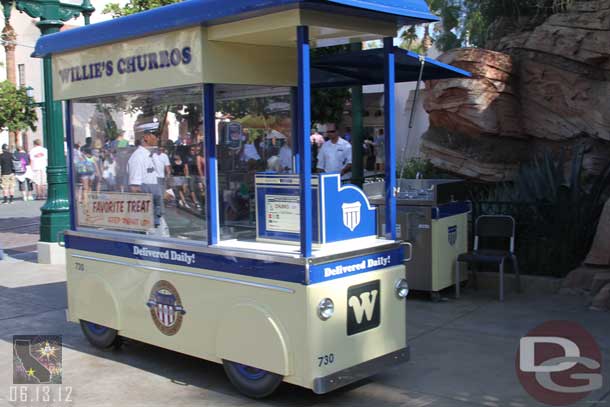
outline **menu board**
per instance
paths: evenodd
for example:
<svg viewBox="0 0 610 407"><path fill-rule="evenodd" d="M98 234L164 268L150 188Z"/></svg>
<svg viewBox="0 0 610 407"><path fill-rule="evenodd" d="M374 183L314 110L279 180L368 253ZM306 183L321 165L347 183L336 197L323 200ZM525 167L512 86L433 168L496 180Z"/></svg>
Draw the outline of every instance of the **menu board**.
<svg viewBox="0 0 610 407"><path fill-rule="evenodd" d="M265 195L265 225L267 231L295 233L299 233L300 229L300 197L295 195L270 195Z"/></svg>
<svg viewBox="0 0 610 407"><path fill-rule="evenodd" d="M152 194L147 193L95 192L86 192L82 200L77 203L77 217L79 226L115 229L121 229L133 231L146 231L154 226L154 207Z"/></svg>

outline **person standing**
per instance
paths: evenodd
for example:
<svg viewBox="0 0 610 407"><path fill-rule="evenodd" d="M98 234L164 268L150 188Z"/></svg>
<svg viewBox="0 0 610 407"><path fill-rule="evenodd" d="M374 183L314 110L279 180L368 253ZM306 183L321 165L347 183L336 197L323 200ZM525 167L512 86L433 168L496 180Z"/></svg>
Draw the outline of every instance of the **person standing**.
<svg viewBox="0 0 610 407"><path fill-rule="evenodd" d="M155 166L155 169L158 181L158 184L165 188L165 180L171 173L171 164L168 156L164 147L159 147L153 152L152 159Z"/></svg>
<svg viewBox="0 0 610 407"><path fill-rule="evenodd" d="M289 136L285 141L279 151L279 158L282 172L286 172L291 173L293 168L293 155L291 147L291 140Z"/></svg>
<svg viewBox="0 0 610 407"><path fill-rule="evenodd" d="M351 127L346 127L343 137L343 139L344 139L351 144L352 137L351 134Z"/></svg>
<svg viewBox="0 0 610 407"><path fill-rule="evenodd" d="M104 159L103 159L101 168L102 174L102 178L104 182L107 191L115 191L117 172L117 164L115 159L110 151L106 151L104 154Z"/></svg>
<svg viewBox="0 0 610 407"><path fill-rule="evenodd" d="M319 172L334 173L338 172L343 175L351 171L352 161L352 145L342 138L339 137L336 130L332 129L327 131L327 133L329 140L324 143L319 151L318 156L317 168Z"/></svg>
<svg viewBox="0 0 610 407"><path fill-rule="evenodd" d="M48 153L47 149L43 147L40 139L36 139L34 142L34 146L29 153L31 167L33 174L33 181L35 185L36 198L37 200L46 199L46 190L47 180L46 171L48 163Z"/></svg>
<svg viewBox="0 0 610 407"><path fill-rule="evenodd" d="M18 146L17 151L14 155L14 163L15 177L19 184L19 189L22 193L23 201L33 200L32 194L33 186L30 178L32 173L31 169L29 156L22 146Z"/></svg>
<svg viewBox="0 0 610 407"><path fill-rule="evenodd" d="M154 210L154 227L164 234L164 228L160 228L162 220L162 192L157 179L157 174L151 152L147 149L156 145L156 137L151 134L145 134L139 142L138 146L129 159L127 164L128 170L128 179L130 191L136 193L147 193L152 194Z"/></svg>
<svg viewBox="0 0 610 407"><path fill-rule="evenodd" d="M383 171L385 167L385 140L384 129L382 128L378 130L378 134L375 138L374 143L376 155L375 170L379 172Z"/></svg>
<svg viewBox="0 0 610 407"><path fill-rule="evenodd" d="M182 159L181 155L176 151L171 162L171 171L170 186L175 189L174 196L178 195L177 203L179 207L183 207L190 210L190 207L186 201L185 197L185 193L187 193L188 181L186 177L187 171L188 166Z"/></svg>
<svg viewBox="0 0 610 407"><path fill-rule="evenodd" d="M15 171L13 166L14 156L9 150L8 144L2 144L2 152L0 155L0 175L3 194L3 199L2 204L13 203L15 182Z"/></svg>
<svg viewBox="0 0 610 407"><path fill-rule="evenodd" d="M165 197L167 189L167 184L166 180L171 174L171 164L168 156L164 147L159 147L154 150L152 157L153 163L155 167L155 171L157 176L157 182L161 191L162 196ZM164 205L164 201L162 198L162 205Z"/></svg>
<svg viewBox="0 0 610 407"><path fill-rule="evenodd" d="M311 129L310 142L312 144L316 144L318 149L323 145L325 141L323 136L314 128Z"/></svg>

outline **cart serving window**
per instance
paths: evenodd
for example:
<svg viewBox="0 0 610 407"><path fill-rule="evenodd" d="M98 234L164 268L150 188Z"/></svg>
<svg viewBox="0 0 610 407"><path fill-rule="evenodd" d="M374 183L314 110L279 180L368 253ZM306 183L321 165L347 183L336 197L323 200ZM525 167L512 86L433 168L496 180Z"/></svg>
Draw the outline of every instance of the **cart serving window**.
<svg viewBox="0 0 610 407"><path fill-rule="evenodd" d="M35 54L52 61L54 99L66 101L72 225L65 237L67 250L69 319L80 324L90 343L103 348L113 346L121 335L224 364L228 376L240 391L255 398L269 395L283 380L324 393L409 359L405 328L406 285L403 244L396 239L394 96L394 82L468 75L463 71L396 48L392 41L400 25L434 21L423 1L280 0L274 1L244 0L190 0L178 4L40 38ZM310 103L312 87L358 86L383 82L385 93L385 194L381 216L360 188L341 178L341 172L317 172L312 168ZM310 48L383 38L383 48L310 59Z"/></svg>

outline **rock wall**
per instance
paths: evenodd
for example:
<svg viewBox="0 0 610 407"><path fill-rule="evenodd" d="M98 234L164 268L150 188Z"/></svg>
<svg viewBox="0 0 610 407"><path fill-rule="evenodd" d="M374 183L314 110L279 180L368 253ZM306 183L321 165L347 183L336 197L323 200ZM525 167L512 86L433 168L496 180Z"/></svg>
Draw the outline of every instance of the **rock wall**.
<svg viewBox="0 0 610 407"><path fill-rule="evenodd" d="M563 149L570 150L579 145L586 146L585 171L597 174L608 162L610 153L610 0L577 2L569 11L553 15L532 30L506 36L494 42L495 51L469 48L453 50L438 58L442 61L473 72L473 79L452 79L427 82L423 105L430 115L430 129L422 138L422 152L438 166L466 177L486 181L511 180L520 163L543 149L558 150ZM487 149L494 142L505 154ZM461 143L454 140L470 140Z"/></svg>

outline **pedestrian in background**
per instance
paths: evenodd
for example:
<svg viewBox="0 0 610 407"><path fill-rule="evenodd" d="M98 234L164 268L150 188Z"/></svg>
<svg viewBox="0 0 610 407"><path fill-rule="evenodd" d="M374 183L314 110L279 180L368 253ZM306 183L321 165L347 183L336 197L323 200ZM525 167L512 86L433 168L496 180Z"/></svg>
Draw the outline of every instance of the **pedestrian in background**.
<svg viewBox="0 0 610 407"><path fill-rule="evenodd" d="M15 176L22 194L23 201L33 200L32 192L33 190L32 173L29 156L23 146L18 146L17 150L14 154L14 164Z"/></svg>
<svg viewBox="0 0 610 407"><path fill-rule="evenodd" d="M35 185L36 198L37 200L46 199L46 190L47 182L46 171L48 163L48 153L47 149L43 147L40 139L36 139L34 142L34 146L29 153L30 160L30 164L33 174L33 181Z"/></svg>
<svg viewBox="0 0 610 407"><path fill-rule="evenodd" d="M0 177L3 194L3 199L2 204L13 203L14 198L15 178L15 171L13 166L14 156L9 150L8 144L2 144L2 152L0 155Z"/></svg>

